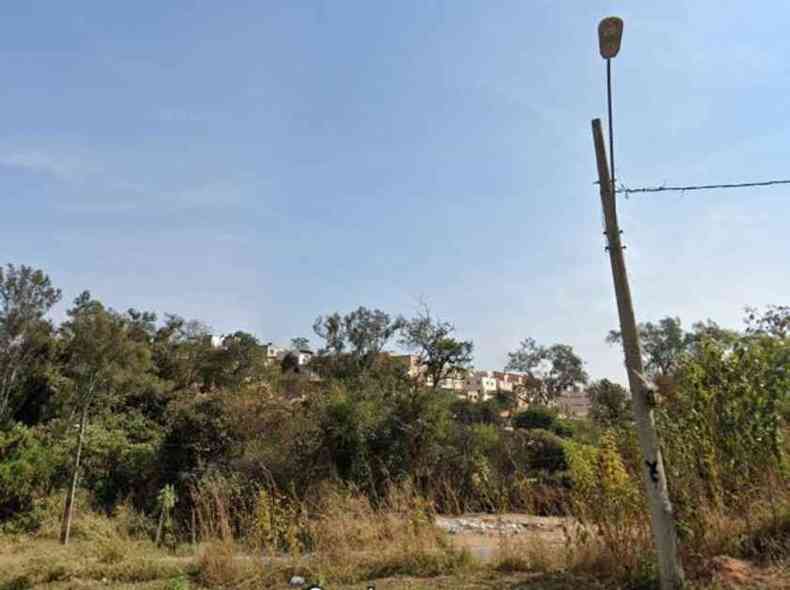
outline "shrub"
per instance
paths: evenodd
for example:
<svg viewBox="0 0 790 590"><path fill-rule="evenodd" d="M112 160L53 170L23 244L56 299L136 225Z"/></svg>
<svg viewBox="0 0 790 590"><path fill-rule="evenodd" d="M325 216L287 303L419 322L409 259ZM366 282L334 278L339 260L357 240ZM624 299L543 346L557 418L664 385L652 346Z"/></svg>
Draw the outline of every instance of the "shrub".
<svg viewBox="0 0 790 590"><path fill-rule="evenodd" d="M21 516L31 511L35 501L49 486L56 467L51 454L45 445L32 429L18 424L8 431L0 431L0 523L12 517L16 517L16 529L29 530L35 527L35 518L26 523Z"/></svg>
<svg viewBox="0 0 790 590"><path fill-rule="evenodd" d="M545 406L537 405L531 405L526 409L513 417L513 423L515 427L527 430L534 429L539 429L551 431L557 419L557 412Z"/></svg>
<svg viewBox="0 0 790 590"><path fill-rule="evenodd" d="M559 419L557 410L545 406L537 405L533 405L513 417L513 425L517 428L528 430L533 430L538 429L548 431L565 438L573 436L574 428L570 421Z"/></svg>
<svg viewBox="0 0 790 590"><path fill-rule="evenodd" d="M621 576L631 577L643 567L643 556L651 553L650 528L639 480L627 471L619 451L616 434L611 430L602 435L600 447L596 449L573 443L566 443L570 471L573 483L572 500L573 513L583 526L578 532L577 541L583 544L590 541L588 535L592 532L601 542L600 559L606 563L606 570Z"/></svg>
<svg viewBox="0 0 790 590"><path fill-rule="evenodd" d="M527 445L529 450L528 466L530 470L537 471L545 471L551 473L567 469L564 440L554 433L543 429L534 429L529 432Z"/></svg>
<svg viewBox="0 0 790 590"><path fill-rule="evenodd" d="M790 390L790 376L784 368L790 364L790 342L766 337L741 338L730 350L715 341L701 341L694 354L685 359L667 390L664 400L656 415L661 432L669 485L684 538L697 551L705 551L707 546L719 544L711 535L711 519L720 520L723 514L744 515L746 528L751 528L750 515L756 514L761 503L776 504L778 492L788 485L782 441L781 402Z"/></svg>

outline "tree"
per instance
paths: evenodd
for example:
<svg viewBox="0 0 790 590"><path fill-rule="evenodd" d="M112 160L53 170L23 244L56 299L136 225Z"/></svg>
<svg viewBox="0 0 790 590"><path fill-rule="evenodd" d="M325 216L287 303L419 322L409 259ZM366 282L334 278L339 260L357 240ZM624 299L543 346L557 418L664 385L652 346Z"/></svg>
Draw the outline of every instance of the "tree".
<svg viewBox="0 0 790 590"><path fill-rule="evenodd" d="M158 376L171 384L172 389L179 390L193 388L205 389L206 369L214 352L211 334L207 326L195 320L188 321L178 315L166 314L164 324L155 333L153 343L153 357Z"/></svg>
<svg viewBox="0 0 790 590"><path fill-rule="evenodd" d="M310 351L310 342L308 338L304 337L297 337L290 340L292 341L290 343L292 349L298 351Z"/></svg>
<svg viewBox="0 0 790 590"><path fill-rule="evenodd" d="M341 372L347 373L349 369L353 372L361 372L371 369L387 342L402 328L404 320L399 316L394 318L379 309L370 310L364 307L360 307L350 313L343 316L336 312L327 316L319 316L314 323L313 328L315 333L324 340L324 345L319 352L320 357L333 357L343 369ZM345 366L344 360L350 361L350 367ZM340 360L344 355L348 355L345 359Z"/></svg>
<svg viewBox="0 0 790 590"><path fill-rule="evenodd" d="M584 363L569 345L557 344L547 347L538 345L534 339L527 338L521 342L519 350L508 354L509 359L505 369L528 374L530 385L522 392L527 401L540 401L546 403L554 400L562 393L579 385L586 384L589 377L583 367Z"/></svg>
<svg viewBox="0 0 790 590"><path fill-rule="evenodd" d="M465 372L471 366L473 346L472 341L461 341L451 337L455 330L451 323L432 318L427 307L418 316L411 320L402 323L400 344L408 350L416 351L419 365L424 371L420 378L424 377L434 390L440 387L442 381L450 376Z"/></svg>
<svg viewBox="0 0 790 590"><path fill-rule="evenodd" d="M49 277L41 271L23 265L19 267L9 264L5 270L0 266L0 426L11 419L17 409L25 401L21 386L25 378L31 374L34 365L44 357L52 328L51 323L44 318L53 305L58 302L61 296L61 291L53 287Z"/></svg>
<svg viewBox="0 0 790 590"><path fill-rule="evenodd" d="M639 324L639 335L645 372L652 378L671 375L677 367L682 356L688 349L692 341L691 336L684 331L679 318L665 317L656 323L648 322ZM612 329L605 340L611 344L622 344L622 333Z"/></svg>
<svg viewBox="0 0 790 590"><path fill-rule="evenodd" d="M586 390L591 402L590 416L593 421L605 427L613 427L625 424L632 419L632 411L627 390L622 386L607 379L602 379L591 384Z"/></svg>
<svg viewBox="0 0 790 590"><path fill-rule="evenodd" d="M75 415L79 415L78 440L75 450L69 488L67 492L60 542L67 544L69 540L74 499L78 481L86 427L89 413L94 410L110 408L129 387L144 377L151 367L150 351L146 345L130 338L130 323L117 313L106 309L86 291L75 300L74 307L67 312L69 318L61 327L61 337L64 345L60 384L61 388L68 396L67 404L71 411L66 424L72 424Z"/></svg>
<svg viewBox="0 0 790 590"><path fill-rule="evenodd" d="M213 386L237 389L243 384L260 378L267 373L267 347L260 344L254 336L241 330L232 334L224 336L219 347L213 350L204 368L204 376L203 380L209 387Z"/></svg>
<svg viewBox="0 0 790 590"><path fill-rule="evenodd" d="M782 339L787 338L790 334L790 306L781 306L769 305L765 311L761 313L756 309L752 307L746 307L747 315L745 321L747 325L747 334L752 335L767 335L775 338Z"/></svg>
<svg viewBox="0 0 790 590"><path fill-rule="evenodd" d="M646 376L660 383L669 380L675 372L686 355L696 353L703 342L712 340L726 347L732 347L739 337L738 333L721 327L710 319L694 323L690 332L684 330L681 320L676 317L665 317L656 323L648 322L639 324L639 333L642 355ZM611 330L605 340L611 344L622 344L622 336L619 331Z"/></svg>

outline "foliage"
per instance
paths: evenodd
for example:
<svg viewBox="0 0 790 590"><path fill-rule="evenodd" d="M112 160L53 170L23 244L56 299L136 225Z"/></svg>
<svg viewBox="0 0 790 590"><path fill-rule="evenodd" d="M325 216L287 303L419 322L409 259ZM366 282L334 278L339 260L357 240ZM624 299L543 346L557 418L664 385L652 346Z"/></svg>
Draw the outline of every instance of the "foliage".
<svg viewBox="0 0 790 590"><path fill-rule="evenodd" d="M568 421L564 421L559 418L557 410L543 405L533 404L513 417L513 425L517 428L526 429L524 430L539 429L549 431L559 436L564 437L572 436L573 430Z"/></svg>
<svg viewBox="0 0 790 590"><path fill-rule="evenodd" d="M458 374L464 374L471 364L472 358L473 344L469 341L459 341L452 337L455 329L451 323L432 318L430 311L426 308L416 318L404 322L401 331L401 345L408 350L417 351L418 364L422 371L419 377L426 380L434 390L438 389L443 381L447 378Z"/></svg>
<svg viewBox="0 0 790 590"><path fill-rule="evenodd" d="M676 375L675 386L657 414L669 469L669 481L681 518L691 535L701 538L706 532L697 507L699 499L703 498L717 510L745 510L763 490L774 488L769 479L786 470L782 444L782 420L780 409L790 390L790 377L786 369L790 364L790 344L789 340L765 336L742 338L732 351L725 350L717 342L710 341L701 346L699 354L685 362Z"/></svg>
<svg viewBox="0 0 790 590"><path fill-rule="evenodd" d="M203 376L204 388L210 388L239 389L242 385L265 379L267 375L267 348L258 342L257 338L246 332L238 331L223 337L219 346L212 349L207 355Z"/></svg>
<svg viewBox="0 0 790 590"><path fill-rule="evenodd" d="M689 335L683 330L681 320L676 317L664 317L655 324L651 322L640 323L638 330L645 370L648 375L653 376L671 374L679 361L681 356L688 348L690 341ZM612 344L622 344L622 335L619 331L611 330L605 340Z"/></svg>
<svg viewBox="0 0 790 590"><path fill-rule="evenodd" d="M472 343L455 340L453 326L424 312L411 320L364 308L320 318L316 325L324 346L313 362L298 375L285 375L256 336L238 330L218 341L203 323L133 309L120 313L83 293L58 326L45 317L59 293L41 271L11 267L0 276L6 305L0 309L0 378L6 378L5 415L0 433L0 526L6 535L33 534L52 541L63 520L65 487L77 477L74 543L91 543L91 562L78 568L65 561L44 575L20 570L34 585L101 574L111 580L184 576L183 568L145 566L133 546L159 536L172 550L179 542L216 543L217 553L198 559L194 581L244 582L261 573L236 555L249 550L317 556L307 572L323 578L357 582L361 576L462 571L466 558L449 550L430 523L434 512L527 510L539 514L573 514L583 525L582 546L596 555L596 565L632 581L649 578L651 552L640 477L643 464L630 417L627 392L605 379L589 385L593 420L562 420L555 409L536 404L588 381L582 360L566 345L543 347L528 338L510 358L510 368L524 372L529 385L519 394L533 402L510 419L515 407L505 394L477 404L433 385L471 361ZM707 321L686 331L671 317L643 331L657 386L655 417L660 431L670 492L678 515L685 560L692 562L717 553L753 556L763 553L779 560L786 554L787 506L790 341L787 336L787 307L748 310L745 332L738 334ZM382 353L395 337L417 355L429 380L414 382L396 356ZM507 560L502 567L539 567L537 557ZM84 446L78 471L73 460L81 439ZM387 550L370 556L372 544Z"/></svg>
<svg viewBox="0 0 790 590"><path fill-rule="evenodd" d="M568 466L564 443L563 439L555 433L540 428L536 428L529 431L527 445L529 449L528 462L528 466L535 471L546 471L552 473L566 470Z"/></svg>
<svg viewBox="0 0 790 590"><path fill-rule="evenodd" d="M296 337L292 338L290 343L293 350L299 351L310 350L310 342L308 338L304 337Z"/></svg>
<svg viewBox="0 0 790 590"><path fill-rule="evenodd" d="M717 324L710 320L693 324L691 333L684 330L679 317L665 317L655 323L651 322L640 323L638 328L643 361L646 374L653 379L659 379L671 376L687 354L694 352L701 342L714 340L725 346L732 344L738 337L736 332L722 328ZM619 331L611 330L606 338L609 344L622 344L622 335Z"/></svg>
<svg viewBox="0 0 790 590"><path fill-rule="evenodd" d="M477 424L501 425L503 422L500 406L495 399L478 402L463 399L459 399L452 402L450 410L454 419L459 423L468 425Z"/></svg>
<svg viewBox="0 0 790 590"><path fill-rule="evenodd" d="M68 312L69 319L62 324L60 332L63 344L59 375L59 388L70 397L65 402L76 410L98 404L107 410L120 401L118 397L128 392L130 388L141 385L151 367L151 352L145 344L134 339L128 321L118 313L107 309L86 291L75 300L74 305Z"/></svg>
<svg viewBox="0 0 790 590"><path fill-rule="evenodd" d="M790 306L785 305L775 306L771 305L763 312L751 307L746 308L747 315L745 319L747 326L746 333L750 335L759 335L770 336L779 339L785 339L790 337Z"/></svg>
<svg viewBox="0 0 790 590"><path fill-rule="evenodd" d="M17 425L4 432L0 430L0 523L14 516L19 517L33 510L35 498L46 493L56 469L54 458L40 439L30 428L21 425Z"/></svg>
<svg viewBox="0 0 790 590"><path fill-rule="evenodd" d="M53 287L50 278L42 271L23 265L18 268L9 263L5 269L0 266L0 427L7 423L26 401L25 381L41 370L48 359L48 340L53 326L44 317L61 296L60 290Z"/></svg>
<svg viewBox="0 0 790 590"><path fill-rule="evenodd" d="M324 363L317 362L327 376L347 377L355 372L371 369L387 342L402 328L404 321L401 317L393 318L388 314L378 309L372 310L361 306L355 310L342 316L338 312L317 318L313 326L314 332L324 341L324 345L319 351L319 357Z"/></svg>
<svg viewBox="0 0 790 590"><path fill-rule="evenodd" d="M638 480L627 469L619 450L617 436L612 430L603 434L597 449L569 442L565 445L571 476L574 484L572 498L574 515L579 519L583 527L579 532L579 542L591 542L586 535L590 529L601 540L609 565L619 576L632 577L642 568L642 555L650 545L649 525Z"/></svg>
<svg viewBox="0 0 790 590"><path fill-rule="evenodd" d="M626 389L620 385L612 382L607 379L602 379L593 383L588 387L587 391L591 403L590 416L593 421L604 427L612 427L625 426L631 422L632 414L630 397Z"/></svg>
<svg viewBox="0 0 790 590"><path fill-rule="evenodd" d="M507 369L527 374L531 379L531 386L523 392L525 400L529 402L537 401L544 403L554 400L563 392L583 384L587 383L589 377L583 367L584 363L570 345L556 344L548 347L537 344L533 338L527 338L520 343L520 347L517 351L508 353Z"/></svg>

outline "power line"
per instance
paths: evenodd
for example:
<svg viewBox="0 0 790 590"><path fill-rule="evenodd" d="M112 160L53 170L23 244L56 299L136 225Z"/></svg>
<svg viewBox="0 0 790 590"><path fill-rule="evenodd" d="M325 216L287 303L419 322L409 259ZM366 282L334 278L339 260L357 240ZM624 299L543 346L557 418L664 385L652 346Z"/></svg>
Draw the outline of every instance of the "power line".
<svg viewBox="0 0 790 590"><path fill-rule="evenodd" d="M635 193L646 193L669 192L669 191L680 192L703 190L742 188L758 187L790 184L790 179L774 180L757 182L739 183L679 186L666 186L630 188L622 185L616 189L615 193L624 193L627 197Z"/></svg>

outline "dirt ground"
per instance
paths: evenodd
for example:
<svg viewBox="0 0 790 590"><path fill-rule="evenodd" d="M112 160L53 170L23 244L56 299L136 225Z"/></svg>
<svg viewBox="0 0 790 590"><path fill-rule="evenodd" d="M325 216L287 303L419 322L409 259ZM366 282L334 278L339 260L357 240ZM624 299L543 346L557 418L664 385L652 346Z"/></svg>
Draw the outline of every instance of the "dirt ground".
<svg viewBox="0 0 790 590"><path fill-rule="evenodd" d="M483 514L469 514L457 517L440 516L436 517L436 525L450 534L451 541L456 547L468 549L476 559L486 562L494 559L503 539L516 538L521 542L527 541L552 553L560 552L566 547L569 535L573 534L576 526L573 519L558 517L545 517L511 513L497 515Z"/></svg>

